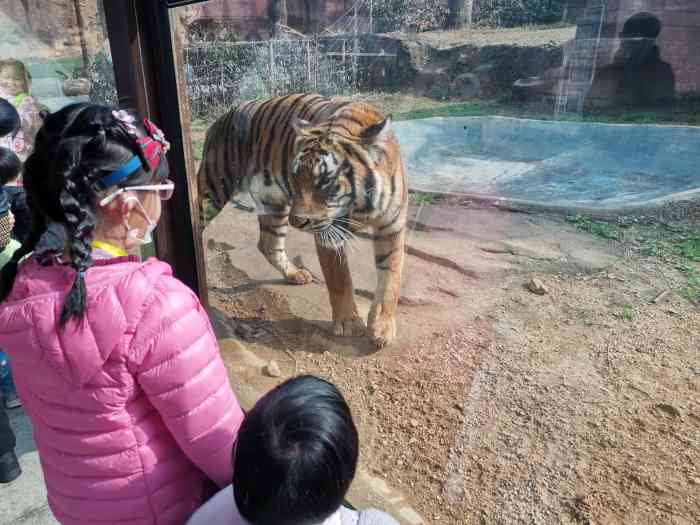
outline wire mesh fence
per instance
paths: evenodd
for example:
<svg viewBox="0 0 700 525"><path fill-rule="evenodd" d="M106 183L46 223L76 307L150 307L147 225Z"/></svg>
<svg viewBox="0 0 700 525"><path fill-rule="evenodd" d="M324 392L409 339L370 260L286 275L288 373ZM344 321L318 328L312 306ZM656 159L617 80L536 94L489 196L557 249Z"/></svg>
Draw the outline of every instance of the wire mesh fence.
<svg viewBox="0 0 700 525"><path fill-rule="evenodd" d="M360 52L356 39L339 37L316 37L312 38L241 42L216 42L191 45L185 49L185 60L190 108L195 118L207 118L221 113L240 101L261 98L290 93L314 91L329 96L350 94L357 84L359 76L358 59Z"/></svg>

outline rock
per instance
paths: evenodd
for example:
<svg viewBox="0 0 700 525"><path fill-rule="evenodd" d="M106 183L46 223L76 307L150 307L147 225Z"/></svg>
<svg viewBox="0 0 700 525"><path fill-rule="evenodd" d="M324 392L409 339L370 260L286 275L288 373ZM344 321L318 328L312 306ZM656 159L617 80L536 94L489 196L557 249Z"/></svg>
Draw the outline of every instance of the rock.
<svg viewBox="0 0 700 525"><path fill-rule="evenodd" d="M676 418L682 417L680 412L675 406L668 404L662 403L656 405L656 408L663 412L667 415Z"/></svg>
<svg viewBox="0 0 700 525"><path fill-rule="evenodd" d="M412 427L414 428L418 427L419 423L417 419L413 418L409 420L409 422Z"/></svg>
<svg viewBox="0 0 700 525"><path fill-rule="evenodd" d="M512 88L513 99L519 101L523 101L540 97L548 90L549 82L538 77L527 77L515 81Z"/></svg>
<svg viewBox="0 0 700 525"><path fill-rule="evenodd" d="M64 95L68 97L83 96L89 96L90 92L91 84L89 80L84 78L79 79L69 79L64 81L62 88Z"/></svg>
<svg viewBox="0 0 700 525"><path fill-rule="evenodd" d="M480 94L485 98L490 98L495 96L502 91L502 88L500 80L498 76L497 66L492 63L482 63L472 71L480 87Z"/></svg>
<svg viewBox="0 0 700 525"><path fill-rule="evenodd" d="M282 377L282 373L278 364L275 360L271 360L264 368L264 373L270 377L277 378Z"/></svg>
<svg viewBox="0 0 700 525"><path fill-rule="evenodd" d="M690 477L689 480L690 484L695 485L700 485L700 478L698 477Z"/></svg>
<svg viewBox="0 0 700 525"><path fill-rule="evenodd" d="M415 94L437 99L442 99L447 98L451 95L450 90L450 81L447 67L427 67L418 72L413 86Z"/></svg>
<svg viewBox="0 0 700 525"><path fill-rule="evenodd" d="M469 99L481 96L481 90L478 76L472 73L465 73L458 76L453 80L451 90L454 97L458 99Z"/></svg>
<svg viewBox="0 0 700 525"><path fill-rule="evenodd" d="M235 249L235 247L225 242L217 242L214 238L210 238L207 243L207 249L214 251L218 250L219 251L229 251Z"/></svg>
<svg viewBox="0 0 700 525"><path fill-rule="evenodd" d="M543 282L536 278L531 278L527 285L527 289L531 292L538 295L544 295L548 293L548 289Z"/></svg>
<svg viewBox="0 0 700 525"><path fill-rule="evenodd" d="M235 330L236 334L245 340L250 340L259 338L262 334L262 331L254 329L254 328L247 324L239 324Z"/></svg>

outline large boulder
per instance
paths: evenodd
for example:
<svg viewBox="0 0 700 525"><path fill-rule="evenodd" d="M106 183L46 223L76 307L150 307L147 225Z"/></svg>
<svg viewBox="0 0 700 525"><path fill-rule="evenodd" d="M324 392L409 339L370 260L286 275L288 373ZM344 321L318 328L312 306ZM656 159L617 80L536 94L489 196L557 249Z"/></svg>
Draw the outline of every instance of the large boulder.
<svg viewBox="0 0 700 525"><path fill-rule="evenodd" d="M514 82L520 79L542 75L545 71L561 66L563 54L561 45L482 44L467 43L446 47L437 47L408 35L388 35L383 37L384 41L393 39L397 42L394 74L386 76L387 85L371 87L407 91L416 95L439 99L465 100L472 98L495 98L505 95L510 95Z"/></svg>
<svg viewBox="0 0 700 525"><path fill-rule="evenodd" d="M82 53L81 44L81 29L79 25L75 2L71 0L0 0L0 10L8 16L22 28L30 32L44 43L51 47L57 55L69 55L78 56ZM102 21L101 2L93 0L79 0L78 5L82 21L82 31L86 44L89 61L93 58L94 53L100 50L105 37Z"/></svg>
<svg viewBox="0 0 700 525"><path fill-rule="evenodd" d="M68 79L63 82L62 89L64 95L68 97L85 96L89 96L90 94L91 84L89 80L85 78L80 78L76 79Z"/></svg>

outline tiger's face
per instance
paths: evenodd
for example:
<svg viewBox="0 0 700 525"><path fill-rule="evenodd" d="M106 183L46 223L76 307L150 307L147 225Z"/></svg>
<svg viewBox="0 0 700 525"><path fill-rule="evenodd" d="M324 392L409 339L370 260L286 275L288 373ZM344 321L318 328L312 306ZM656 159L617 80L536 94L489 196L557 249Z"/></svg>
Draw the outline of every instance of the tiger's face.
<svg viewBox="0 0 700 525"><path fill-rule="evenodd" d="M356 137L334 131L332 127L324 125L314 127L303 120L294 124L297 132L290 182L291 203L290 224L294 227L320 235L325 244L333 245L340 244L355 231L363 227L354 217L356 210L371 208L378 194L375 190L381 185L383 167L378 160L375 149L380 148L379 137L383 139L388 127L388 119L373 126L366 136Z"/></svg>
<svg viewBox="0 0 700 525"><path fill-rule="evenodd" d="M341 219L349 214L353 199L353 186L350 180L351 168L348 161L342 154L337 145L330 140L302 140L297 145L297 153L294 159L290 186L292 201L290 221L293 227L312 232L318 232L330 228L336 219Z"/></svg>

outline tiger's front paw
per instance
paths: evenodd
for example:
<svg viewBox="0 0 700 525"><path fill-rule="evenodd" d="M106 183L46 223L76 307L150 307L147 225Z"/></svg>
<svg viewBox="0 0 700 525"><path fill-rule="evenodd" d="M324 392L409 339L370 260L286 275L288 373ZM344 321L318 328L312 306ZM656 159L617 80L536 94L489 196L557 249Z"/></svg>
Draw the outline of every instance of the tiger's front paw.
<svg viewBox="0 0 700 525"><path fill-rule="evenodd" d="M396 321L394 316L385 313L381 311L381 306L372 306L369 316L368 325L369 335L374 345L378 348L382 348L392 343L396 337Z"/></svg>
<svg viewBox="0 0 700 525"><path fill-rule="evenodd" d="M336 336L352 337L361 336L366 333L366 329L364 321L359 317L354 317L349 319L339 319L333 321L333 334Z"/></svg>
<svg viewBox="0 0 700 525"><path fill-rule="evenodd" d="M313 277L311 273L304 269L296 269L295 271L291 272L286 275L286 279L288 283L298 285L302 285L310 283L313 281Z"/></svg>

